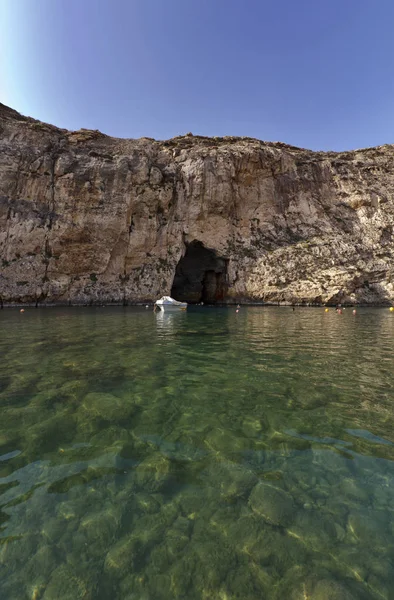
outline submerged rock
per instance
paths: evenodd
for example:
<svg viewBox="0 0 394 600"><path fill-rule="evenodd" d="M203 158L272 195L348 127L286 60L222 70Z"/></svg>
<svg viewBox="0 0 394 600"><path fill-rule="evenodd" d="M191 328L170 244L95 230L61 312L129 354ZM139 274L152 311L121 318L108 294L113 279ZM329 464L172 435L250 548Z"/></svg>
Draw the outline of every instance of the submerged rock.
<svg viewBox="0 0 394 600"><path fill-rule="evenodd" d="M26 441L27 451L33 458L37 456L41 458L43 453L53 451L63 444L66 444L74 439L76 426L75 419L72 415L65 413L59 412L49 419L42 421L26 429Z"/></svg>
<svg viewBox="0 0 394 600"><path fill-rule="evenodd" d="M300 540L308 547L325 552L337 541L337 530L334 521L320 513L307 510L298 512L294 521L288 530L289 534Z"/></svg>
<svg viewBox="0 0 394 600"><path fill-rule="evenodd" d="M56 600L93 600L94 596L92 587L88 585L88 583L75 574L74 570L65 565L61 565L53 572L50 580L46 588L43 596L43 600L52 600L56 597Z"/></svg>
<svg viewBox="0 0 394 600"><path fill-rule="evenodd" d="M165 457L158 453L157 453L142 460L135 470L135 483L145 492L157 492L161 490L170 482L171 474L171 462Z"/></svg>
<svg viewBox="0 0 394 600"><path fill-rule="evenodd" d="M45 545L41 545L31 558L27 564L25 572L29 581L34 581L39 578L47 582L52 574L57 568L60 556L56 546Z"/></svg>
<svg viewBox="0 0 394 600"><path fill-rule="evenodd" d="M393 541L387 529L387 524L389 520L389 515L384 513L376 513L368 514L363 511L349 513L348 521L348 531L353 535L362 543L371 544L375 546L384 548L391 544L393 548Z"/></svg>
<svg viewBox="0 0 394 600"><path fill-rule="evenodd" d="M90 422L93 432L97 426L95 421L100 420L107 421L111 423L115 423L125 421L132 415L135 410L134 406L130 400L121 398L108 393L90 392L84 398L81 406L78 412L80 419L88 428ZM83 423L79 423L80 428Z"/></svg>
<svg viewBox="0 0 394 600"><path fill-rule="evenodd" d="M367 490L362 487L355 479L351 478L345 478L341 480L339 488L340 490L340 494L344 495L350 499L355 500L359 503L368 503L370 495Z"/></svg>
<svg viewBox="0 0 394 600"><path fill-rule="evenodd" d="M253 489L249 498L249 504L253 511L259 515L271 524L286 527L293 521L296 513L296 509L291 495L282 489L273 486L260 481Z"/></svg>
<svg viewBox="0 0 394 600"><path fill-rule="evenodd" d="M160 509L163 503L163 497L159 494L150 494L142 492L133 495L133 499L136 505L137 509L144 513L153 514L157 513Z"/></svg>
<svg viewBox="0 0 394 600"><path fill-rule="evenodd" d="M105 511L88 515L81 519L80 530L86 535L87 543L90 549L90 553L93 555L101 556L116 538L116 535L119 527L120 521L115 512Z"/></svg>
<svg viewBox="0 0 394 600"><path fill-rule="evenodd" d="M313 586L309 597L313 600L362 600L362 598L366 599L366 595L359 595L360 587L356 596L344 583L336 581L332 579L322 579ZM307 591L309 586L307 584Z"/></svg>
<svg viewBox="0 0 394 600"><path fill-rule="evenodd" d="M107 574L120 579L122 578L134 569L140 552L140 541L134 536L131 535L123 537L114 545L110 548L106 555L104 563L104 570Z"/></svg>
<svg viewBox="0 0 394 600"><path fill-rule="evenodd" d="M249 469L241 465L226 461L213 463L206 472L207 483L218 489L223 497L228 499L247 496L252 488L255 484L257 479L254 473Z"/></svg>

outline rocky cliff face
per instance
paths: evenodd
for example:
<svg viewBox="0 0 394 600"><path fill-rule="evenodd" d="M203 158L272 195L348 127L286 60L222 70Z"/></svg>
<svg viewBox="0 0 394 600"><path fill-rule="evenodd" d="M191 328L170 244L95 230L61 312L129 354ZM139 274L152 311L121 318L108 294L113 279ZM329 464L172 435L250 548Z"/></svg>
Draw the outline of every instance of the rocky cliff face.
<svg viewBox="0 0 394 600"><path fill-rule="evenodd" d="M69 132L22 116L0 104L0 300L4 305L15 303L127 303L149 301L167 293L188 301L332 303L339 302L385 303L394 301L394 145L342 153L313 152L277 143L266 143L247 138L207 138L189 135L162 142L146 138L135 140L114 139L92 130Z"/></svg>

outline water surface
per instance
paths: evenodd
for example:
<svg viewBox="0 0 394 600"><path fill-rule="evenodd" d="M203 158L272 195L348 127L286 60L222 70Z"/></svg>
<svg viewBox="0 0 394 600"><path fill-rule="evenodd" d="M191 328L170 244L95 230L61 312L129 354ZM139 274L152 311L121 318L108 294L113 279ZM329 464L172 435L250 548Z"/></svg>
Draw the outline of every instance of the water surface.
<svg viewBox="0 0 394 600"><path fill-rule="evenodd" d="M0 597L9 600L166 600L171 598L237 600L337 600L394 598L394 360L394 315L386 309L359 309L355 317L349 308L341 315L319 309L263 308L195 309L179 314L154 314L149 308L104 308L2 310L0 321Z"/></svg>

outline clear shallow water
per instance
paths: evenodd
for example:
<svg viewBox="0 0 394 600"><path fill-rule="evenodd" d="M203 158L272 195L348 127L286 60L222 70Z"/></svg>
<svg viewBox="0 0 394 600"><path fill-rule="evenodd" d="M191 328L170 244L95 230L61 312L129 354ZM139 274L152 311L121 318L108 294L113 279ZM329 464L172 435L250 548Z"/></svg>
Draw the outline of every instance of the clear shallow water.
<svg viewBox="0 0 394 600"><path fill-rule="evenodd" d="M206 599L341 600L394 598L394 316L386 309L360 309L355 317L348 308L342 316L321 309L243 308L237 316L234 309L197 309L178 314L153 314L150 309L104 308L3 310L0 316L0 597L6 600Z"/></svg>

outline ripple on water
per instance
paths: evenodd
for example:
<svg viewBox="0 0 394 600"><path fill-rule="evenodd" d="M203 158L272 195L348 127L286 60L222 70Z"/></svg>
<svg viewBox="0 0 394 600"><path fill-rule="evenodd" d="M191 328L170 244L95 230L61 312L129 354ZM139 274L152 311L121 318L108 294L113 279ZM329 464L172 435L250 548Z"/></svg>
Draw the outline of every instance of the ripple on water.
<svg viewBox="0 0 394 600"><path fill-rule="evenodd" d="M391 600L394 596L394 441L392 395L394 380L392 365L394 321L388 311L359 308L356 320L348 310L341 316L318 309L245 308L236 316L233 309L192 309L186 313L160 316L138 308L26 310L22 334L18 312L1 311L0 373L0 596L12 600L31 598L36 600L181 599L364 600Z"/></svg>

